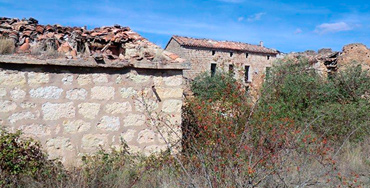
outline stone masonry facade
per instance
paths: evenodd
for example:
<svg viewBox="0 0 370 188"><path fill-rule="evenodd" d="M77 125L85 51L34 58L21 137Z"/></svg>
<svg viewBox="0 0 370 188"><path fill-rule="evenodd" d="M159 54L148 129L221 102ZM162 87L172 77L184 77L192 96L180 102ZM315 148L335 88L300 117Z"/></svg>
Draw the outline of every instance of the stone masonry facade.
<svg viewBox="0 0 370 188"><path fill-rule="evenodd" d="M276 59L277 51L262 47L264 46L250 45L246 47L258 47L252 51L242 50L237 50L237 48L231 49L232 45L244 44L245 43L227 42L228 47L217 47L219 46L211 47L206 44L209 43L218 43L222 45L223 41L215 41L203 39L196 39L185 37L173 36L169 42L165 50L172 52L189 61L191 66L189 70L184 70L184 77L191 80L201 73L206 71L210 72L212 64L216 64L216 71L229 71L232 67L236 79L241 79L250 87L252 95L256 96L261 87L266 75L266 69L273 66L272 65ZM191 40L190 44L185 43L183 44L177 40L178 38L187 40ZM247 80L245 75L246 67L249 67ZM261 50L269 50L266 52ZM225 49L230 46L230 49Z"/></svg>
<svg viewBox="0 0 370 188"><path fill-rule="evenodd" d="M38 138L51 158L60 158L64 164L76 165L84 154L91 154L95 152L101 147L105 149L112 147L118 147L123 139L128 144L131 152L137 152L148 154L166 149L169 144L174 147L179 145L179 141L181 137L181 112L183 93L183 83L182 70L127 68L72 67L65 66L0 63L0 124L12 131L22 130L25 135Z"/></svg>

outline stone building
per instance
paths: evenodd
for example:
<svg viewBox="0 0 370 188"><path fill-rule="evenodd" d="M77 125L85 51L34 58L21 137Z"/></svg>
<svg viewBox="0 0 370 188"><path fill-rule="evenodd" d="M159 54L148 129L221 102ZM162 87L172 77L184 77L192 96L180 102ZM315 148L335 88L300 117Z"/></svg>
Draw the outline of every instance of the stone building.
<svg viewBox="0 0 370 188"><path fill-rule="evenodd" d="M106 149L119 146L122 139L126 142L132 152L140 152L147 154L171 147L175 152L178 148L181 135L181 110L183 99L183 70L187 68L186 62L174 54L161 49L136 33L129 28L119 26L98 28L91 30L80 28L63 27L59 25L39 25L35 19L24 20L0 18L0 44L13 44L14 52L0 55L0 126L5 126L9 131L22 130L25 135L37 138L48 152L51 158L60 158L63 163L70 165L78 165L82 155L96 152L100 146Z"/></svg>
<svg viewBox="0 0 370 188"><path fill-rule="evenodd" d="M276 58L278 51L264 47L262 42L258 45L253 45L239 42L223 41L218 41L207 39L198 39L187 37L177 36L173 36L168 43L165 50L178 54L181 58L187 59L191 63L191 68L188 70L184 70L184 77L188 79L193 79L202 72L209 71L213 74L218 70L231 71L235 73L235 77L243 80L254 89L250 90L256 94L264 80L265 74L272 65Z"/></svg>

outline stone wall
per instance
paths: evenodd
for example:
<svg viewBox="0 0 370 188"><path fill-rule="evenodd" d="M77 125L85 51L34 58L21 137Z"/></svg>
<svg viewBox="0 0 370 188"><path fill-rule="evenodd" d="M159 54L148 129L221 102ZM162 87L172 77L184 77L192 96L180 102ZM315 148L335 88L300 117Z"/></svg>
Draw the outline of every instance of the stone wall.
<svg viewBox="0 0 370 188"><path fill-rule="evenodd" d="M182 70L157 70L126 68L98 68L32 65L0 63L0 124L12 131L19 129L23 131L25 135L37 138L48 152L51 158L59 158L66 164L77 165L82 155L95 152L101 146L105 148L120 146L121 139L126 141L132 152L141 152L148 154L166 148L166 143L162 138L171 139L171 144L176 145L181 137L181 112L183 88ZM159 116L161 121L156 120Z"/></svg>
<svg viewBox="0 0 370 188"><path fill-rule="evenodd" d="M248 83L251 87L253 95L256 96L261 87L264 80L266 71L266 67L272 67L272 63L276 60L276 56L263 54L256 54L252 53L238 52L236 51L232 52L232 56L229 55L231 51L215 50L215 54L209 49L205 49L184 47L180 46L178 42L171 38L171 40L165 49L176 54L185 59L192 64L190 70L184 70L184 78L194 79L198 75L203 72L211 70L211 63L217 63L217 69L222 69L228 72L230 64L234 65L235 74L236 78L244 80L244 70L245 66L250 66L249 71L249 76Z"/></svg>

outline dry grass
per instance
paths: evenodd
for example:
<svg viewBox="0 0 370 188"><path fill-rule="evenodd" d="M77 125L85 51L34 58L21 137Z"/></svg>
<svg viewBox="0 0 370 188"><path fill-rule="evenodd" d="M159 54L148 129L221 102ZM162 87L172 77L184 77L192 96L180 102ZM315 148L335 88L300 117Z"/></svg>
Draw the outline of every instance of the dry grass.
<svg viewBox="0 0 370 188"><path fill-rule="evenodd" d="M0 38L0 54L9 54L14 53L15 48L15 44L13 39Z"/></svg>

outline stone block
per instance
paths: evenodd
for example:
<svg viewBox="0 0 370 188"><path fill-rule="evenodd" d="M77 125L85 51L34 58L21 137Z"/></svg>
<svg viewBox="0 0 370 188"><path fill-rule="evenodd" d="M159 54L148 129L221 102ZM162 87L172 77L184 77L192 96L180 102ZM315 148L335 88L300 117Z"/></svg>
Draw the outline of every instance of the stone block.
<svg viewBox="0 0 370 188"><path fill-rule="evenodd" d="M176 100L170 99L172 100L167 100L163 102L162 109L163 112L171 113L176 112L180 113L181 111L182 105L182 101L180 100Z"/></svg>
<svg viewBox="0 0 370 188"><path fill-rule="evenodd" d="M126 131L121 134L121 138L126 142L131 142L135 137L135 135L137 131L133 129L130 129Z"/></svg>
<svg viewBox="0 0 370 188"><path fill-rule="evenodd" d="M89 119L95 119L98 114L100 110L100 104L96 103L82 103L78 105L78 112L86 118Z"/></svg>
<svg viewBox="0 0 370 188"><path fill-rule="evenodd" d="M124 98L129 98L134 96L138 93L137 92L133 87L130 87L126 88L121 88L120 92L123 99Z"/></svg>
<svg viewBox="0 0 370 188"><path fill-rule="evenodd" d="M77 120L71 121L67 120L63 122L64 131L67 133L75 133L88 131L91 127L91 123L83 121L84 120Z"/></svg>
<svg viewBox="0 0 370 188"><path fill-rule="evenodd" d="M9 112L15 110L17 108L17 104L15 102L7 100L0 100L0 112Z"/></svg>
<svg viewBox="0 0 370 188"><path fill-rule="evenodd" d="M115 88L114 87L104 86L96 86L91 89L91 95L92 99L103 100L110 100L114 98L115 90Z"/></svg>
<svg viewBox="0 0 370 188"><path fill-rule="evenodd" d="M151 76L147 75L141 75L134 72L130 72L129 75L129 79L136 83L143 83L149 81L149 80Z"/></svg>
<svg viewBox="0 0 370 188"><path fill-rule="evenodd" d="M65 75L62 79L62 83L65 85L71 85L73 82L73 75L69 74L67 75Z"/></svg>
<svg viewBox="0 0 370 188"><path fill-rule="evenodd" d="M10 91L10 95L12 99L16 101L18 100L22 100L24 99L26 95L26 91L22 90L18 88L14 88L14 89Z"/></svg>
<svg viewBox="0 0 370 188"><path fill-rule="evenodd" d="M29 72L28 75L28 84L32 86L35 85L45 84L49 83L49 75L44 73Z"/></svg>
<svg viewBox="0 0 370 188"><path fill-rule="evenodd" d="M31 98L36 98L53 99L59 99L63 91L64 90L55 86L49 86L47 87L40 87L35 89L31 89L29 93L30 93Z"/></svg>
<svg viewBox="0 0 370 188"><path fill-rule="evenodd" d="M92 83L91 79L89 75L78 75L77 80L78 84L82 86L87 85Z"/></svg>
<svg viewBox="0 0 370 188"><path fill-rule="evenodd" d="M84 89L80 88L77 88L70 90L66 92L66 98L72 100L85 100L87 96L88 92Z"/></svg>
<svg viewBox="0 0 370 188"><path fill-rule="evenodd" d="M35 103L29 102L22 102L20 105L21 108L25 109L36 108L37 105Z"/></svg>
<svg viewBox="0 0 370 188"><path fill-rule="evenodd" d="M44 124L27 124L29 125L24 125L20 126L20 128L24 134L29 135L34 135L40 137L47 136L51 135L51 128L48 126Z"/></svg>
<svg viewBox="0 0 370 188"><path fill-rule="evenodd" d="M164 77L163 80L167 86L181 86L183 82L183 80L182 76L172 76L168 77Z"/></svg>
<svg viewBox="0 0 370 188"><path fill-rule="evenodd" d="M97 125L97 128L104 130L111 131L116 131L118 130L120 126L120 122L119 117L113 117L107 116L103 116Z"/></svg>
<svg viewBox="0 0 370 188"><path fill-rule="evenodd" d="M140 131L138 134L137 142L140 144L154 143L153 142L155 141L155 136L156 136L155 132L149 129L145 129L145 130Z"/></svg>
<svg viewBox="0 0 370 188"><path fill-rule="evenodd" d="M32 119L36 119L37 116L34 114L28 111L24 111L22 112L18 112L13 114L9 117L9 121L10 123L14 123L21 120Z"/></svg>
<svg viewBox="0 0 370 188"><path fill-rule="evenodd" d="M105 74L94 74L92 75L93 81L93 82L97 84L102 83L108 83L108 76Z"/></svg>
<svg viewBox="0 0 370 188"><path fill-rule="evenodd" d="M74 148L69 138L63 137L55 137L57 138L52 138L47 141L46 142L45 146L48 153L50 159L55 159L60 157L64 158L66 156L65 153L69 151L74 151Z"/></svg>
<svg viewBox="0 0 370 188"><path fill-rule="evenodd" d="M182 98L183 94L183 89L181 88L157 88L156 90L158 94L161 99L172 98Z"/></svg>
<svg viewBox="0 0 370 188"><path fill-rule="evenodd" d="M43 119L46 120L57 120L63 118L74 118L75 116L75 107L74 107L72 102L56 104L48 102L48 103L43 104L42 107Z"/></svg>
<svg viewBox="0 0 370 188"><path fill-rule="evenodd" d="M82 148L88 151L98 150L99 148L99 146L106 146L108 143L108 135L106 134L87 134L82 137Z"/></svg>
<svg viewBox="0 0 370 188"><path fill-rule="evenodd" d="M15 72L5 71L1 71L0 74L0 86L16 86L20 87L25 85L26 83L26 77L24 72Z"/></svg>
<svg viewBox="0 0 370 188"><path fill-rule="evenodd" d="M131 113L129 114L125 117L124 118L123 123L125 127L132 126L141 126L145 124L146 120L146 118L144 114L133 114Z"/></svg>
<svg viewBox="0 0 370 188"><path fill-rule="evenodd" d="M132 108L130 103L128 102L114 102L116 103L107 104L105 107L105 111L109 114L126 114L128 112L132 111Z"/></svg>

